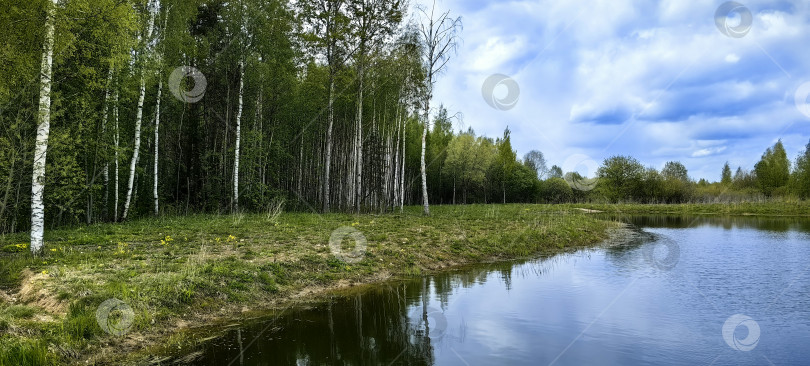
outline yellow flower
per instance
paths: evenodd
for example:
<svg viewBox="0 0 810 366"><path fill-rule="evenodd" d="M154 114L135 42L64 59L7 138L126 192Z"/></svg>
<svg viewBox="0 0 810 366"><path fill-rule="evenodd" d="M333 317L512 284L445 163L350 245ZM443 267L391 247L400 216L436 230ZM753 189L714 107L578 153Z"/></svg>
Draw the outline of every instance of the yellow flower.
<svg viewBox="0 0 810 366"><path fill-rule="evenodd" d="M43 270L42 273L43 275L47 275L48 273L48 271L47 270Z"/></svg>
<svg viewBox="0 0 810 366"><path fill-rule="evenodd" d="M53 248L49 250L52 252L56 252L58 250L54 248Z"/></svg>

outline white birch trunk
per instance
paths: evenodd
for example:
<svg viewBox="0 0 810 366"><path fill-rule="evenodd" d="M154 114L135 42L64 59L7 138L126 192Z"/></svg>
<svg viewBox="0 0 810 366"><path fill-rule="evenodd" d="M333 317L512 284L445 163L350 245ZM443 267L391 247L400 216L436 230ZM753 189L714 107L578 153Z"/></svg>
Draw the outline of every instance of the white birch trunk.
<svg viewBox="0 0 810 366"><path fill-rule="evenodd" d="M396 144L394 150L394 162L393 160L394 177L392 191L392 199L391 206L392 212L400 200L398 195L399 191L400 167L399 169L400 153L400 124L401 122L400 109L401 108L397 107L397 111L396 120L395 126L397 131L396 134Z"/></svg>
<svg viewBox="0 0 810 366"><path fill-rule="evenodd" d="M116 84L116 89L114 95L113 108L114 130L114 197L114 221L118 222L119 216L119 201L120 191L119 172L120 168L119 163L120 160L119 155L120 140L119 129L119 109L118 105L119 101L119 91L117 90L118 86Z"/></svg>
<svg viewBox="0 0 810 366"><path fill-rule="evenodd" d="M240 157L241 135L241 119L243 111L244 76L244 61L240 60L239 66L240 70L240 78L236 124L236 130L235 153L234 161L233 184L233 208L234 212L238 212L239 190L239 171Z"/></svg>
<svg viewBox="0 0 810 366"><path fill-rule="evenodd" d="M422 185L423 207L423 211L424 215L428 216L430 215L430 211L428 199L427 183L426 166L426 137L428 132L429 126L429 118L430 120L429 108L430 98L427 98L426 102L425 111L424 130L423 130L421 146L421 157L420 164Z"/></svg>
<svg viewBox="0 0 810 366"><path fill-rule="evenodd" d="M357 132L356 139L357 143L356 148L356 158L355 167L356 175L355 179L356 191L355 196L356 200L355 207L356 212L359 213L363 194L362 188L363 162L363 135L362 124L363 120L364 86L364 69L360 66L359 84L358 111Z"/></svg>
<svg viewBox="0 0 810 366"><path fill-rule="evenodd" d="M141 139L141 132L143 112L143 106L145 97L146 83L146 67L144 63L141 72L140 90L137 107L135 127L135 139L132 157L130 163L128 186L122 217L123 221L127 219L133 196L136 167L139 158ZM150 8L150 14L147 29L147 33L144 42L144 48L142 52L142 56L146 56L153 31L154 21L154 11Z"/></svg>
<svg viewBox="0 0 810 366"><path fill-rule="evenodd" d="M406 140L405 130L407 119L403 119L401 129L402 130L401 143L401 161L400 185L400 194L399 198L400 212L404 212L404 204L405 188L404 183L405 179L405 158L406 148L405 144Z"/></svg>
<svg viewBox="0 0 810 366"><path fill-rule="evenodd" d="M141 132L143 111L143 107L145 96L145 79L142 75L141 80L139 97L137 107L135 129L135 138L132 158L130 162L128 183L126 197L122 217L122 221L127 219L132 200L136 170L136 166L139 158L141 139Z"/></svg>
<svg viewBox="0 0 810 366"><path fill-rule="evenodd" d="M52 79L53 50L54 42L54 19L58 0L53 0L47 4L47 15L45 23L45 33L41 69L41 85L40 92L38 124L33 161L31 216L31 239L30 248L33 254L41 254L44 243L44 205L43 201L45 170L49 135Z"/></svg>
<svg viewBox="0 0 810 366"><path fill-rule="evenodd" d="M332 139L332 134L334 118L334 91L335 87L334 82L334 75L330 75L330 80L328 108L328 122L325 152L324 177L323 184L323 209L324 213L328 213L330 210L330 173L331 161Z"/></svg>
<svg viewBox="0 0 810 366"><path fill-rule="evenodd" d="M113 75L113 68L111 64L110 68L105 93L102 117L102 140L105 144L105 152L109 149L106 144L109 140L107 138L107 122L108 122L110 98L111 98L110 91L112 87ZM105 162L103 172L104 185L105 189L104 196L104 211L103 209L104 220L108 220L109 198L109 183L110 179L109 174L109 164L108 155L105 153Z"/></svg>
<svg viewBox="0 0 810 366"><path fill-rule="evenodd" d="M159 82L156 105L155 118L154 145L153 179L153 188L154 210L154 215L159 216L159 197L158 192L159 170L159 139L160 117L160 112L162 88L163 83L161 78Z"/></svg>

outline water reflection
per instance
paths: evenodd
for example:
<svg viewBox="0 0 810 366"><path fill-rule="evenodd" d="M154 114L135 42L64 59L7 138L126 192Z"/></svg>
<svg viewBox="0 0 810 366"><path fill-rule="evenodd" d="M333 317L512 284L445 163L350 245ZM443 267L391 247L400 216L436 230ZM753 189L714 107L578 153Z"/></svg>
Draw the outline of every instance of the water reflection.
<svg viewBox="0 0 810 366"><path fill-rule="evenodd" d="M510 290L513 277L527 278L540 276L565 260L562 256L543 261L530 262L518 267L513 263L499 263L456 271L444 275L388 284L337 295L322 303L289 310L261 322L242 326L205 345L201 351L185 358L183 363L201 365L394 365L432 365L436 363L435 353L437 345L458 344L464 343L467 331L465 320L457 317L449 318L444 312L465 289L491 285Z"/></svg>
<svg viewBox="0 0 810 366"><path fill-rule="evenodd" d="M778 232L797 231L810 232L810 219L799 217L765 217L731 216L722 217L708 216L650 215L633 215L611 214L606 213L597 215L602 218L629 223L639 227L652 228L684 228L707 227L719 227L727 230L736 229L753 229Z"/></svg>
<svg viewBox="0 0 810 366"><path fill-rule="evenodd" d="M404 365L545 364L566 365L601 364L643 365L650 364L761 364L764 356L776 364L795 364L810 357L810 291L810 281L803 280L810 254L810 221L795 219L656 217L625 217L621 218L645 229L636 229L634 239L623 244L525 262L482 265L433 276L363 288L341 293L322 303L292 309L272 317L251 321L204 345L195 356L186 358L186 363L200 365ZM762 328L762 338L754 351L744 353L730 349L722 335L723 323L737 312L752 316Z"/></svg>

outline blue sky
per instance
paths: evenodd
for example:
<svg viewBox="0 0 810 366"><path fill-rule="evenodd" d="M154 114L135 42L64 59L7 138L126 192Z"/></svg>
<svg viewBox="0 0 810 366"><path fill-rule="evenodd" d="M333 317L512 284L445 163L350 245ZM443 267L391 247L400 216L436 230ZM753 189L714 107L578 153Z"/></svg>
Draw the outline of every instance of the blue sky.
<svg viewBox="0 0 810 366"><path fill-rule="evenodd" d="M792 160L810 140L810 117L801 113L796 102L796 91L810 80L810 1L739 1L753 14L753 23L744 38L726 37L716 26L714 16L723 1L673 0L649 1L611 0L440 0L438 6L464 18L463 43L437 83L434 102L444 104L452 113L461 112L464 116L462 128L472 127L477 133L498 137L507 126L512 130L513 145L520 156L532 149L542 150L550 164L587 174L605 158L617 154L634 156L643 163L660 169L667 160L683 161L693 178L718 179L724 162L751 169L767 147L781 137ZM502 111L489 106L481 93L483 82L492 74L506 74L520 85L520 99L513 109ZM496 97L504 97L509 91L503 86L494 89ZM739 25L739 15L727 19L730 26Z"/></svg>

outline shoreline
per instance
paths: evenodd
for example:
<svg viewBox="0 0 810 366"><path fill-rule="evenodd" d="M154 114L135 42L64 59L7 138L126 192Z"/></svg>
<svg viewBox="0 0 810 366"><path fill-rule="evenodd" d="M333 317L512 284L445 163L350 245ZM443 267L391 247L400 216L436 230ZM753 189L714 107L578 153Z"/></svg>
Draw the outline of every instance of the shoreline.
<svg viewBox="0 0 810 366"><path fill-rule="evenodd" d="M6 333L0 333L0 363L17 364L116 364L148 361L155 346L181 353L197 341L184 335L184 331L295 303L302 303L334 291L401 278L411 278L476 264L532 258L595 246L608 238L608 231L621 225L558 206L528 205L467 206L437 206L432 217L423 217L416 206L404 214L376 215L314 214L288 213L271 222L264 215L208 216L140 220L121 224L51 231L43 258L33 258L25 253L0 253L0 259L8 270L0 280L19 284L9 292L12 302L0 301L0 322L5 322ZM116 298L132 309L133 318L121 337L103 332L96 318L102 303ZM340 230L360 232L367 240L365 253L358 262L340 260L329 244L329 237ZM339 250L350 251L348 240L343 242ZM26 314L21 317L14 316L21 308ZM14 246L6 240L0 247Z"/></svg>
<svg viewBox="0 0 810 366"><path fill-rule="evenodd" d="M341 291L492 263L540 258L578 250L624 244L642 238L636 229L603 216L612 214L717 215L757 212L756 216L771 217L767 212L803 217L809 205L801 203L784 210L781 204L741 205L670 205L640 207L633 205L498 205L436 206L433 217L422 217L418 207L408 208L404 214L370 215L286 213L272 220L264 215L167 217L52 231L47 241L45 257L33 258L25 253L0 251L0 310L0 364L126 364L157 360L150 353L175 356L190 351L201 342L196 330L215 328L294 305L304 305ZM133 309L134 317L122 337L103 332L95 317L102 301L119 299ZM329 244L331 234L358 231L368 244L360 261L344 261ZM17 237L0 237L0 248L16 248ZM348 240L335 247L348 253L352 249Z"/></svg>
<svg viewBox="0 0 810 366"><path fill-rule="evenodd" d="M793 202L745 203L707 203L685 204L573 204L569 206L584 212L591 213L641 215L657 215L732 216L779 217L810 217L810 201L799 201Z"/></svg>
<svg viewBox="0 0 810 366"><path fill-rule="evenodd" d="M197 349L199 345L216 338L232 328L250 321L282 317L286 311L302 307L313 306L324 302L330 297L337 297L348 296L357 292L367 291L377 286L402 281L407 281L418 277L393 276L383 279L374 279L370 281L351 284L347 286L338 285L331 287L323 288L316 292L310 292L303 296L284 300L272 307L250 310L235 317L215 319L211 322L189 327L178 332L188 336L185 350L170 350L162 346L153 347L137 352L139 354L159 350L160 357L153 361L164 362L170 362L180 360L193 361L198 353L186 351ZM556 256L575 253L587 250L604 249L616 246L626 245L639 240L648 239L642 231L628 224L622 223L614 227L608 228L606 232L607 238L595 243L575 248L566 248L556 252L540 253L527 257L509 258L456 265L426 272L422 276L432 276L451 273L468 271L477 267L508 263L522 263L552 258ZM135 362L145 360L141 358Z"/></svg>

